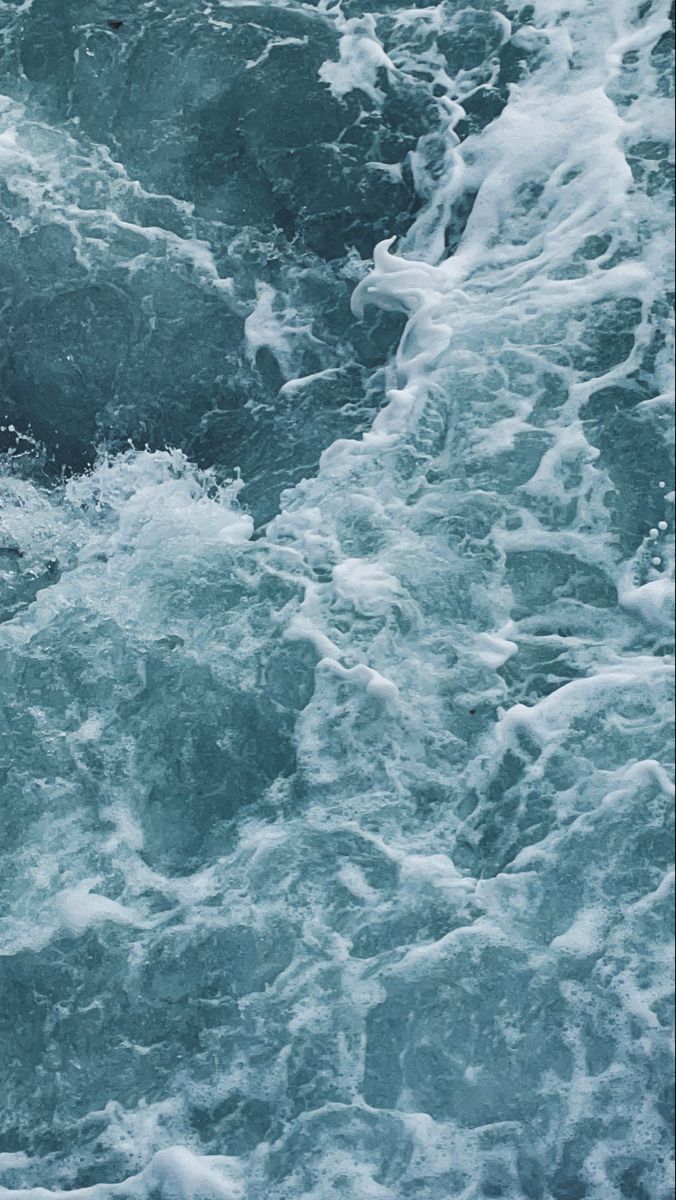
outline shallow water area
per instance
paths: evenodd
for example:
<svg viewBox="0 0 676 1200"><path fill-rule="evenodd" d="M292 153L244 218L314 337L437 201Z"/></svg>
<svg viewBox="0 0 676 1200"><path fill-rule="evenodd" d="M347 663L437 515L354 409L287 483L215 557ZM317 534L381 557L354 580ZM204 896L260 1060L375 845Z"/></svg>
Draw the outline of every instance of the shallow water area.
<svg viewBox="0 0 676 1200"><path fill-rule="evenodd" d="M0 799L0 1197L49 1200L668 1200L672 1195L673 874L672 45L667 3L547 0L514 9L493 0L264 2L44 0L0 0Z"/></svg>

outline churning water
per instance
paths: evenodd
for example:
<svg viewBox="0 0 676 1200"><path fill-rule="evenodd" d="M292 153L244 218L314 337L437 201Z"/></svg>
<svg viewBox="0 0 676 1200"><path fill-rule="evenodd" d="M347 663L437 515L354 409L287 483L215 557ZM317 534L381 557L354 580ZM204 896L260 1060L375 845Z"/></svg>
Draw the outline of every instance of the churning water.
<svg viewBox="0 0 676 1200"><path fill-rule="evenodd" d="M544 0L520 9L500 0L266 0L1 0L0 159L0 341L0 783L2 794L0 973L0 1197L111 1200L670 1200L670 1106L669 643L674 490L670 474L670 12L663 0Z"/></svg>

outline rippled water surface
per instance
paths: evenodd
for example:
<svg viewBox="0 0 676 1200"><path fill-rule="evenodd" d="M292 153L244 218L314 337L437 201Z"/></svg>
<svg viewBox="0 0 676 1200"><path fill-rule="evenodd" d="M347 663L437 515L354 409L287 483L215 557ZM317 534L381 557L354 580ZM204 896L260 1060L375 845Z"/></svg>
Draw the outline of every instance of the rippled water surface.
<svg viewBox="0 0 676 1200"><path fill-rule="evenodd" d="M260 0L0 0L0 1039L0 1197L172 1200L671 1200L671 680L673 481L671 462L672 48L665 0L541 0L520 9L500 0Z"/></svg>

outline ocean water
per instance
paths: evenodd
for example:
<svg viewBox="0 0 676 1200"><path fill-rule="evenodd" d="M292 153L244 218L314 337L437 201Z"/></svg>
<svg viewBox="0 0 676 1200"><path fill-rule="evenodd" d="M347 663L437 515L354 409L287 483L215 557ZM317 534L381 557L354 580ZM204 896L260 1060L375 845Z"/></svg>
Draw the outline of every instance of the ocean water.
<svg viewBox="0 0 676 1200"><path fill-rule="evenodd" d="M0 0L0 1197L50 1200L672 1200L672 916L671 635L673 621L671 15L665 0L472 0L115 0Z"/></svg>

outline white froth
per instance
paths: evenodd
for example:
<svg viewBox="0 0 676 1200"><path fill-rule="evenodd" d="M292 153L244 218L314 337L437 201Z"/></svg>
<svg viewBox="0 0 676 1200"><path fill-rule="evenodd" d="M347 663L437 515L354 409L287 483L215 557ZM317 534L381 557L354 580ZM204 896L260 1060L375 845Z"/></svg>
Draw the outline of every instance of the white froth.
<svg viewBox="0 0 676 1200"><path fill-rule="evenodd" d="M385 103L382 71L391 80L422 65L446 96L448 149L436 179L426 174L424 145L409 163L426 201L406 238L383 240L352 302L357 318L371 305L404 314L407 327L389 372L385 403L365 436L340 439L324 450L318 474L284 496L282 511L258 541L237 493L175 451L121 454L51 495L17 476L3 478L0 528L8 546L23 546L31 570L58 558L64 574L0 633L3 648L23 650L60 618L112 622L140 652L138 695L145 696L147 647L181 645L184 665L221 673L236 661L236 698L259 694L273 715L289 716L300 767L297 795L282 777L265 795L263 815L248 805L221 858L183 876L148 867L137 797L115 759L99 813L106 831L90 833L86 808L59 824L54 815L66 793L42 780L51 815L39 866L28 861L20 910L3 931L3 950L38 950L52 938L131 934L130 968L143 969L150 937L175 943L240 924L264 960L288 936L291 961L277 977L234 1001L242 1043L223 1045L207 1021L219 1001L206 998L200 1048L183 1056L158 1103L102 1111L100 1145L134 1166L127 1180L68 1191L1 1189L7 1200L151 1200L389 1200L489 1194L483 1171L494 1166L506 1196L526 1194L510 1174L517 1151L540 1156L547 1170L613 1108L608 1137L586 1159L583 1185L599 1200L618 1192L608 1173L618 1155L649 1155L634 1104L636 1064L653 1072L660 1052L659 989L636 981L663 966L650 921L667 888L636 855L638 833L659 838L669 781L651 746L671 668L652 649L672 621L673 583L649 569L667 562L665 520L650 528L643 508L635 553L620 546L612 507L623 500L600 451L586 405L597 392L634 378L651 332L645 319L626 360L593 377L569 364L592 306L636 300L650 312L666 258L659 197L642 198L629 165L629 146L669 125L660 97L637 96L624 108L617 91L627 49L647 58L665 23L661 15L634 26L629 8L591 0L537 0L532 21L513 42L540 59L513 85L503 114L461 143L452 132L476 86L470 71L452 81L431 46L458 15L443 4L346 19L337 5L321 4L339 33L339 58L319 71L332 96ZM78 210L68 178L78 147L62 129L41 157L25 110L5 104L0 159L8 187L26 199L33 220L68 224L81 263L108 263L110 229L136 233L148 254L192 263L199 286L230 293L206 242L124 222L114 214L114 196L132 187L120 168L96 159L111 205L94 215ZM185 1097L213 1104L235 1092L276 1109L296 1069L308 1090L301 1113L282 1108L285 1124L240 1157L199 1155ZM249 357L269 353L280 367L287 401L341 368L297 375L297 348L313 335L281 292L260 282L244 326ZM526 1110L540 1087L534 1121L470 1119L451 1093L466 1086L507 1108L518 1090ZM86 710L75 712L65 742L78 770L107 734L107 721ZM299 716L288 697L298 680L275 677L279 661L300 640L315 667ZM615 1057L592 1072L580 1032L581 1013L613 1024L598 1035ZM456 206L470 193L477 198L456 251L447 254L443 237ZM242 623L227 628L227 592L239 566L262 585L232 602ZM608 234L610 246L574 280L565 276L587 242ZM667 380L638 408L641 421L661 420L669 393ZM205 578L216 579L216 613L204 619L193 590ZM366 1078L379 1051L384 1065L378 1098L365 1103ZM420 43L382 46L383 27L421 33ZM54 735L46 705L27 712L40 739ZM491 1022L491 1047L463 1015L465 1006ZM258 678L257 638L269 641L270 670ZM453 1086L432 1096L427 1061ZM0 1154L0 1170L27 1171L23 1156ZM163 903L157 917L144 907L146 889ZM523 605L518 592L539 585L538 601ZM539 448L519 475L528 439ZM127 1052L151 1058L140 1037ZM586 974L586 957L599 957L597 975ZM504 43L510 22L495 12ZM357 934L372 938L359 959ZM612 263L629 246L632 262ZM481 699L470 718L466 696ZM105 885L107 870L125 889Z"/></svg>
<svg viewBox="0 0 676 1200"><path fill-rule="evenodd" d="M370 14L360 18L344 19L339 13L336 19L336 26L341 34L339 46L339 60L335 62L326 61L319 70L320 78L328 84L333 95L340 99L355 90L363 91L375 104L381 104L386 97L377 84L378 70L395 71L377 36L375 18Z"/></svg>
<svg viewBox="0 0 676 1200"><path fill-rule="evenodd" d="M366 615L375 615L388 610L400 591L399 582L378 563L369 563L359 559L350 558L337 565L333 571L333 579L337 596L352 605L357 611Z"/></svg>
<svg viewBox="0 0 676 1200"><path fill-rule="evenodd" d="M64 931L77 937L91 927L108 922L123 925L142 925L143 923L131 909L103 895L92 890L102 880L95 878L84 880L74 887L64 889L55 896L54 905L60 924Z"/></svg>

